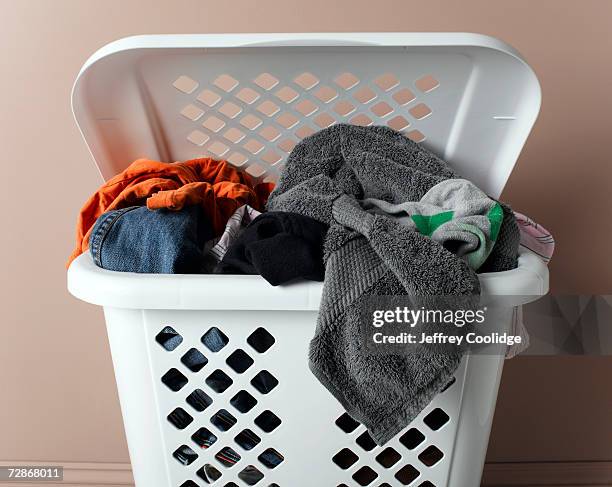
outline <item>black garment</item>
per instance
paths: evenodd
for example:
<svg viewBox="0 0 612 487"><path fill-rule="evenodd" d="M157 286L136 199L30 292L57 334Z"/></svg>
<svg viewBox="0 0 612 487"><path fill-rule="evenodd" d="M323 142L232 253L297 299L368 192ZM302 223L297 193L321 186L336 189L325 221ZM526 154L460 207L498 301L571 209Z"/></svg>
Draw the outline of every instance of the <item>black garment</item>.
<svg viewBox="0 0 612 487"><path fill-rule="evenodd" d="M248 225L230 247L224 257L215 270L216 273L229 274L261 274L271 285L278 285L300 278L318 281L322 281L324 277L323 250L323 242L328 226L313 219L296 213L284 212L268 212L259 216Z"/></svg>

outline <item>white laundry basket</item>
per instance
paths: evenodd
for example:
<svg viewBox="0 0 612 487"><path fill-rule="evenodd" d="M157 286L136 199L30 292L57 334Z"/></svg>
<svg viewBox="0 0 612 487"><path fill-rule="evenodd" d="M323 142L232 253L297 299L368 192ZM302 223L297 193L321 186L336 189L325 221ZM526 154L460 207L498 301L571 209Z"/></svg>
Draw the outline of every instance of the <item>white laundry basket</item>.
<svg viewBox="0 0 612 487"><path fill-rule="evenodd" d="M74 260L68 271L68 288L74 296L104 308L135 482L138 487L193 487L213 483L220 486L340 487L355 486L475 487L479 484L503 361L499 356L466 356L451 383L404 431L383 447L374 445L362 426L353 422L307 368L307 348L314 331L322 284L309 282L272 288L259 276L201 275L153 275L110 272L96 267L87 253ZM111 43L92 56L80 72L73 91L73 108L77 122L104 178L110 178L140 156L166 161L183 160L203 155L224 158L257 178L275 180L293 146L307 135L336 122L388 125L431 149L494 197L499 196L539 111L540 89L534 73L515 51L498 40L474 34L404 33L348 34L174 35L133 37ZM547 267L532 253L522 252L517 270L480 275L483 293L490 295L541 295L548 291ZM218 340L211 351L204 342L213 333Z"/></svg>

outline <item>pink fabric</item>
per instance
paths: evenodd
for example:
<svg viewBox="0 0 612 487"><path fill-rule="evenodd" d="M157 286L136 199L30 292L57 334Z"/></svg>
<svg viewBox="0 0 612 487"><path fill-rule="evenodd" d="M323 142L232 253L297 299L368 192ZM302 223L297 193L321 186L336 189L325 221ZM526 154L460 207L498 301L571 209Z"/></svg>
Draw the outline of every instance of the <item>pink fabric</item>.
<svg viewBox="0 0 612 487"><path fill-rule="evenodd" d="M514 212L520 231L520 245L532 251L538 255L547 263L551 260L555 246L555 241L550 232L540 225L521 213Z"/></svg>

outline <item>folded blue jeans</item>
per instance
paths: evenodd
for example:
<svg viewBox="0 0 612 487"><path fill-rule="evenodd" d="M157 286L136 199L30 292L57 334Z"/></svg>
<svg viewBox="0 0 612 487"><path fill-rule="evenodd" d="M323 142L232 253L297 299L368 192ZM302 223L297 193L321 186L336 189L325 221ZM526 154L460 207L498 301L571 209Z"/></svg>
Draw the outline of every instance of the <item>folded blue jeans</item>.
<svg viewBox="0 0 612 487"><path fill-rule="evenodd" d="M90 237L90 252L96 265L105 269L116 271L143 273L204 273L204 250L206 242L214 237L213 228L200 206L188 206L179 211L173 211L164 209L152 210L138 206L107 212L100 216L95 224Z"/></svg>

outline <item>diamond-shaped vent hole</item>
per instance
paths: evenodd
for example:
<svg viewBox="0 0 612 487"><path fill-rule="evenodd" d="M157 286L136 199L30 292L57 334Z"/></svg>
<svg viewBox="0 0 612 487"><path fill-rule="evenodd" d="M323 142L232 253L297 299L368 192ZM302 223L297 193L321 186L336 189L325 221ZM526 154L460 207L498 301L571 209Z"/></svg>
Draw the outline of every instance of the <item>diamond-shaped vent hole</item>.
<svg viewBox="0 0 612 487"><path fill-rule="evenodd" d="M230 127L223 135L226 139L233 143L237 143L241 141L245 136L245 134L241 131L233 127Z"/></svg>
<svg viewBox="0 0 612 487"><path fill-rule="evenodd" d="M206 464L196 471L196 475L198 475L205 483L210 484L214 482L219 479L222 475L220 471L211 464Z"/></svg>
<svg viewBox="0 0 612 487"><path fill-rule="evenodd" d="M415 81L415 86L422 92L426 93L435 89L440 85L439 81L431 75L426 75Z"/></svg>
<svg viewBox="0 0 612 487"><path fill-rule="evenodd" d="M281 134L279 130L272 126L264 126L259 132L260 135L265 139L271 142L275 141Z"/></svg>
<svg viewBox="0 0 612 487"><path fill-rule="evenodd" d="M257 106L257 110L269 117L273 116L274 115L280 111L280 109L278 105L273 102L269 100L266 100L259 105Z"/></svg>
<svg viewBox="0 0 612 487"><path fill-rule="evenodd" d="M322 113L318 115L313 119L313 120L315 124L319 126L321 129L326 128L330 126L335 122L336 122L336 119L326 113Z"/></svg>
<svg viewBox="0 0 612 487"><path fill-rule="evenodd" d="M316 86L319 82L318 78L312 74L308 72L304 72L293 79L295 83L303 88L303 89L308 90Z"/></svg>
<svg viewBox="0 0 612 487"><path fill-rule="evenodd" d="M412 91L406 88L404 88L397 91L393 94L393 99L400 105L405 105L413 101L416 97Z"/></svg>
<svg viewBox="0 0 612 487"><path fill-rule="evenodd" d="M369 451L373 450L376 446L376 444L367 431L363 433L356 439L356 443L364 449L364 450Z"/></svg>
<svg viewBox="0 0 612 487"><path fill-rule="evenodd" d="M276 119L277 123L284 127L284 128L289 129L295 126L299 121L300 120L290 113L282 113L276 117Z"/></svg>
<svg viewBox="0 0 612 487"><path fill-rule="evenodd" d="M266 394L270 392L278 385L278 381L271 373L266 370L262 370L251 380L251 384L262 394Z"/></svg>
<svg viewBox="0 0 612 487"><path fill-rule="evenodd" d="M334 110L335 112L342 116L347 116L351 113L355 111L355 107L349 102L345 100L343 100L334 105Z"/></svg>
<svg viewBox="0 0 612 487"><path fill-rule="evenodd" d="M425 440L425 436L421 432L415 428L411 428L402 435L399 439L400 443L410 450L413 450Z"/></svg>
<svg viewBox="0 0 612 487"><path fill-rule="evenodd" d="M253 431L249 429L245 429L238 434L234 439L237 444L242 448L247 451L252 449L262 441Z"/></svg>
<svg viewBox="0 0 612 487"><path fill-rule="evenodd" d="M165 326L156 336L155 339L162 347L168 351L172 351L178 347L183 341L183 337L173 328L169 326Z"/></svg>
<svg viewBox="0 0 612 487"><path fill-rule="evenodd" d="M240 124L247 128L251 130L254 130L262 124L263 122L261 119L251 114L247 114L240 120Z"/></svg>
<svg viewBox="0 0 612 487"><path fill-rule="evenodd" d="M197 120L203 115L204 111L194 105L190 104L186 106L179 112L183 115L183 116L193 121Z"/></svg>
<svg viewBox="0 0 612 487"><path fill-rule="evenodd" d="M315 130L310 127L306 125L303 125L295 131L295 134L298 138L303 139L315 133Z"/></svg>
<svg viewBox="0 0 612 487"><path fill-rule="evenodd" d="M376 93L370 88L364 86L352 95L356 100L363 104L367 104L373 100L377 97Z"/></svg>
<svg viewBox="0 0 612 487"><path fill-rule="evenodd" d="M441 408L437 408L432 411L424 418L423 422L434 431L438 430L446 424L450 418Z"/></svg>
<svg viewBox="0 0 612 487"><path fill-rule="evenodd" d="M202 126L213 132L218 132L226 125L224 121L219 118L215 116L210 116L202 122Z"/></svg>
<svg viewBox="0 0 612 487"><path fill-rule="evenodd" d="M249 465L243 469L238 475L239 478L248 485L254 485L261 480L264 476L262 472L258 470L254 465Z"/></svg>
<svg viewBox="0 0 612 487"><path fill-rule="evenodd" d="M216 392L220 393L224 392L227 388L231 386L233 382L232 380L226 373L219 369L217 369L206 378L206 382L208 386Z"/></svg>
<svg viewBox="0 0 612 487"><path fill-rule="evenodd" d="M173 368L168 371L162 376L161 381L169 388L176 393L178 391L188 383L188 379L181 372L175 368Z"/></svg>
<svg viewBox="0 0 612 487"><path fill-rule="evenodd" d="M204 145L210 138L208 135L198 130L193 130L187 137L188 140L195 145L200 146Z"/></svg>
<svg viewBox="0 0 612 487"><path fill-rule="evenodd" d="M241 457L236 451L229 447L223 447L214 457L224 466L229 468L233 466L240 461Z"/></svg>
<svg viewBox="0 0 612 487"><path fill-rule="evenodd" d="M275 92L275 96L281 100L286 103L290 103L296 99L299 95L295 90L287 86L281 88Z"/></svg>
<svg viewBox="0 0 612 487"><path fill-rule="evenodd" d="M255 361L245 352L241 349L237 349L226 359L226 363L237 373L242 373L246 371Z"/></svg>
<svg viewBox="0 0 612 487"><path fill-rule="evenodd" d="M192 93L198 86L198 82L187 76L183 75L176 79L172 84L176 89L186 94Z"/></svg>
<svg viewBox="0 0 612 487"><path fill-rule="evenodd" d="M213 445L217 440L217 436L213 434L210 430L204 427L200 427L190 438L202 449L206 449Z"/></svg>
<svg viewBox="0 0 612 487"><path fill-rule="evenodd" d="M400 83L396 76L390 73L385 73L376 79L375 82L378 86L380 88L385 91L388 91L395 87Z"/></svg>
<svg viewBox="0 0 612 487"><path fill-rule="evenodd" d="M335 99L338 95L336 91L331 88L327 86L323 86L315 92L315 97L324 103L328 103Z"/></svg>
<svg viewBox="0 0 612 487"><path fill-rule="evenodd" d="M211 417L211 423L215 426L222 431L226 431L235 425L237 421L235 417L226 410L225 409L221 409Z"/></svg>
<svg viewBox="0 0 612 487"><path fill-rule="evenodd" d="M429 481L426 481L422 483L417 487L436 487L433 483Z"/></svg>
<svg viewBox="0 0 612 487"><path fill-rule="evenodd" d="M310 100L305 99L298 102L295 106L294 104L294 109L300 113L304 116L308 116L312 114L318 110L318 106Z"/></svg>
<svg viewBox="0 0 612 487"><path fill-rule="evenodd" d="M188 480L183 483L180 487L199 487L196 483L191 480Z"/></svg>
<svg viewBox="0 0 612 487"><path fill-rule="evenodd" d="M360 126L368 126L372 124L373 122L371 118L364 114L358 114L351 119L349 123Z"/></svg>
<svg viewBox="0 0 612 487"><path fill-rule="evenodd" d="M229 341L228 337L220 330L216 327L211 327L201 338L202 343L212 352L217 352L226 346Z"/></svg>
<svg viewBox="0 0 612 487"><path fill-rule="evenodd" d="M247 87L248 88L243 88L235 95L238 99L246 104L251 104L261 97L256 91L252 89Z"/></svg>
<svg viewBox="0 0 612 487"><path fill-rule="evenodd" d="M195 389L193 392L186 397L186 402L191 406L198 412L204 411L213 401L206 393L199 389Z"/></svg>
<svg viewBox="0 0 612 487"><path fill-rule="evenodd" d="M208 360L200 351L195 348L191 348L181 357L181 361L187 368L193 372L198 372L207 364Z"/></svg>
<svg viewBox="0 0 612 487"><path fill-rule="evenodd" d="M260 87L266 90L270 90L276 86L280 82L277 78L272 75L268 73L261 73L256 79L255 77L254 83Z"/></svg>
<svg viewBox="0 0 612 487"><path fill-rule="evenodd" d="M267 330L262 327L258 327L247 339L247 343L257 351L257 352L262 353L266 352L275 342L274 338Z"/></svg>
<svg viewBox="0 0 612 487"><path fill-rule="evenodd" d="M230 400L230 404L242 413L246 413L252 409L257 403L257 400L250 394L246 390L241 390Z"/></svg>
<svg viewBox="0 0 612 487"><path fill-rule="evenodd" d="M227 74L223 74L216 78L213 82L213 84L224 91L229 92L235 88L238 84L237 80L231 76Z"/></svg>
<svg viewBox="0 0 612 487"><path fill-rule="evenodd" d="M270 410L266 410L260 414L256 419L255 417L254 423L265 432L268 433L272 432L275 429L281 424L281 420Z"/></svg>
<svg viewBox="0 0 612 487"><path fill-rule="evenodd" d="M235 118L238 114L242 112L242 108L241 108L237 105L231 102L228 102L224 104L217 110L221 113L227 117L231 119Z"/></svg>
<svg viewBox="0 0 612 487"><path fill-rule="evenodd" d="M208 147L208 151L212 154L218 157L222 157L229 149L229 147L219 141L215 141Z"/></svg>
<svg viewBox="0 0 612 487"><path fill-rule="evenodd" d="M424 450L420 453L418 457L421 462L425 465L429 467L433 466L441 460L444 456L443 452L433 445L430 445Z"/></svg>
<svg viewBox="0 0 612 487"><path fill-rule="evenodd" d="M353 73L345 72L336 77L334 81L337 85L346 90L350 89L359 83L359 79Z"/></svg>
<svg viewBox="0 0 612 487"><path fill-rule="evenodd" d="M338 417L335 423L340 429L346 433L350 433L354 431L360 424L360 423L355 420L350 416L346 413L344 413L339 417Z"/></svg>
<svg viewBox="0 0 612 487"><path fill-rule="evenodd" d="M278 143L278 147L284 151L285 152L290 153L297 144L297 142L291 139L287 138Z"/></svg>
<svg viewBox="0 0 612 487"><path fill-rule="evenodd" d="M418 130L412 130L406 134L407 137L413 141L419 143L417 142L422 142L426 138L424 134Z"/></svg>
<svg viewBox="0 0 612 487"><path fill-rule="evenodd" d="M420 474L418 470L411 465L406 465L395 474L395 478L400 481L404 485L408 485L418 478Z"/></svg>
<svg viewBox="0 0 612 487"><path fill-rule="evenodd" d="M193 421L193 417L187 413L184 409L178 407L171 412L167 417L168 421L176 427L176 428L181 430L185 428Z"/></svg>
<svg viewBox="0 0 612 487"><path fill-rule="evenodd" d="M394 117L387 121L387 125L391 128L397 131L399 131L403 130L408 127L410 123L407 119L400 115Z"/></svg>
<svg viewBox="0 0 612 487"><path fill-rule="evenodd" d="M221 96L211 90L205 89L196 97L196 99L207 106L212 107L218 103L221 99Z"/></svg>
<svg viewBox="0 0 612 487"><path fill-rule="evenodd" d="M393 109L389 104L383 101L378 103L371 107L371 111L376 115L379 117L385 117L392 113Z"/></svg>
<svg viewBox="0 0 612 487"><path fill-rule="evenodd" d="M253 163L254 164L250 164L246 170L246 173L250 175L255 178L257 178L261 176L265 173L265 168L259 164Z"/></svg>
<svg viewBox="0 0 612 487"><path fill-rule="evenodd" d="M255 139L250 139L244 143L243 146L247 151L255 155L259 153L264 147L264 145Z"/></svg>
<svg viewBox="0 0 612 487"><path fill-rule="evenodd" d="M344 448L332 457L332 461L341 468L345 470L350 467L358 461L358 456L354 452L347 448Z"/></svg>
<svg viewBox="0 0 612 487"><path fill-rule="evenodd" d="M248 158L242 154L238 152L234 152L227 157L227 161L231 163L232 165L236 167L240 167L244 165L248 160Z"/></svg>
<svg viewBox="0 0 612 487"><path fill-rule="evenodd" d="M378 476L378 475L373 469L368 466L364 466L355 472L352 477L358 484L362 486L366 486L372 483Z"/></svg>
<svg viewBox="0 0 612 487"><path fill-rule="evenodd" d="M383 451L379 453L376 457L377 462L381 464L384 468L389 468L396 464L401 458L401 455L394 449L390 447L386 447Z"/></svg>
<svg viewBox="0 0 612 487"><path fill-rule="evenodd" d="M420 120L425 118L430 115L432 111L428 106L423 103L420 103L409 109L409 112L415 119Z"/></svg>
<svg viewBox="0 0 612 487"><path fill-rule="evenodd" d="M186 445L182 445L174 451L172 455L179 462L184 465L189 465L195 461L199 457L191 448Z"/></svg>
<svg viewBox="0 0 612 487"><path fill-rule="evenodd" d="M273 469L283 462L284 458L282 454L272 448L268 448L259 455L258 459L262 464L268 468Z"/></svg>

